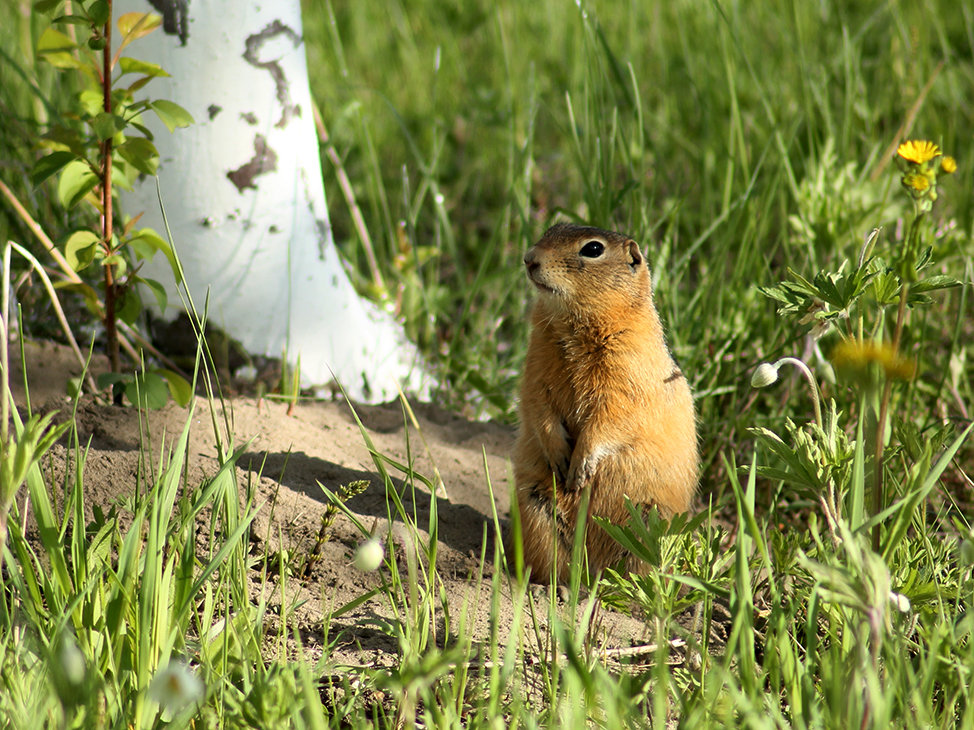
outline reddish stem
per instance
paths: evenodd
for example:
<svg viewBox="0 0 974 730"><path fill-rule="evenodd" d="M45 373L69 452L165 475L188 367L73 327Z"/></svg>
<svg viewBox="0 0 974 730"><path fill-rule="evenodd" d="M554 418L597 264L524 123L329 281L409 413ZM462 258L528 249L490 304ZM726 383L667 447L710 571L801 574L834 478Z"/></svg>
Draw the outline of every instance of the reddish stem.
<svg viewBox="0 0 974 730"><path fill-rule="evenodd" d="M113 222L112 189L112 137L108 137L101 145L102 167L101 179L102 207L102 237L106 256L110 256L112 252ZM106 262L104 266L105 294L105 310L104 323L106 335L108 355L113 373L120 371L118 337L116 323L116 285L114 279L113 264ZM108 0L108 18L104 27L104 42L102 66L103 107L106 114L112 114L111 81L112 60L111 49L111 38L112 0Z"/></svg>

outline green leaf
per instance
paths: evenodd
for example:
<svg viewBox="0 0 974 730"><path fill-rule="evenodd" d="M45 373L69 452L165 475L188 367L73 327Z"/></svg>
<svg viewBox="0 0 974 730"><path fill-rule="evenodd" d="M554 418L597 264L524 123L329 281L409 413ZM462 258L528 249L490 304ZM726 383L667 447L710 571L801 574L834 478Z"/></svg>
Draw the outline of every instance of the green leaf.
<svg viewBox="0 0 974 730"><path fill-rule="evenodd" d="M173 102L166 100L156 100L151 102L150 106L159 118L171 132L176 128L189 126L194 123L194 119L184 108Z"/></svg>
<svg viewBox="0 0 974 730"><path fill-rule="evenodd" d="M74 207L99 183L99 179L84 160L75 160L65 165L61 172L58 187L58 197L62 204L69 208Z"/></svg>
<svg viewBox="0 0 974 730"><path fill-rule="evenodd" d="M118 383L131 379L131 375L117 372L106 372L97 376L96 380L96 384L99 389L106 389Z"/></svg>
<svg viewBox="0 0 974 730"><path fill-rule="evenodd" d="M91 21L87 17L78 15L62 15L52 19L51 24L59 24L82 25L87 26L91 25Z"/></svg>
<svg viewBox="0 0 974 730"><path fill-rule="evenodd" d="M115 267L115 278L120 279L124 276L128 268L128 263L125 256L117 252L103 258L99 262L101 266L111 266Z"/></svg>
<svg viewBox="0 0 974 730"><path fill-rule="evenodd" d="M154 139L154 136L149 128L142 124L138 122L132 121L129 125L138 131L147 139L151 141Z"/></svg>
<svg viewBox="0 0 974 730"><path fill-rule="evenodd" d="M130 287L125 289L120 301L116 306L116 316L128 325L134 325L142 311L142 304L137 292Z"/></svg>
<svg viewBox="0 0 974 730"><path fill-rule="evenodd" d="M173 371L165 369L159 369L156 372L166 379L172 397L175 402L182 407L188 406L193 396L192 386L184 377Z"/></svg>
<svg viewBox="0 0 974 730"><path fill-rule="evenodd" d="M131 94L141 89L151 81L153 77L149 76L141 76L132 83L126 88L127 92Z"/></svg>
<svg viewBox="0 0 974 730"><path fill-rule="evenodd" d="M128 57L122 57L119 62L121 71L121 75L132 73L143 74L150 77L167 77L171 75L162 68L162 67L156 64Z"/></svg>
<svg viewBox="0 0 974 730"><path fill-rule="evenodd" d="M103 141L113 136L125 126L125 120L112 114L101 111L90 122L92 128L99 140Z"/></svg>
<svg viewBox="0 0 974 730"><path fill-rule="evenodd" d="M130 115L137 115L143 112L150 110L152 101L144 98L137 101L134 100L128 105L127 110ZM138 117L133 117L133 125Z"/></svg>
<svg viewBox="0 0 974 730"><path fill-rule="evenodd" d="M873 289L873 294L878 304L884 306L894 303L898 298L900 287L900 283L898 277L891 272L884 272L877 275L872 283Z"/></svg>
<svg viewBox="0 0 974 730"><path fill-rule="evenodd" d="M104 111L104 98L102 92L95 88L88 88L79 93L79 99L83 111L93 118Z"/></svg>
<svg viewBox="0 0 974 730"><path fill-rule="evenodd" d="M53 28L48 27L42 34L37 43L36 50L38 54L44 55L52 53L63 53L73 51L76 47L76 43L67 35Z"/></svg>
<svg viewBox="0 0 974 730"><path fill-rule="evenodd" d="M151 260L155 253L163 247L166 243L152 229L141 229L134 232L133 236L126 242L134 251L138 259Z"/></svg>
<svg viewBox="0 0 974 730"><path fill-rule="evenodd" d="M128 12L120 16L117 21L117 25L118 29L123 36L134 36L134 38L144 37L160 26L162 21L161 16L153 13Z"/></svg>
<svg viewBox="0 0 974 730"><path fill-rule="evenodd" d="M911 285L911 292L925 292L938 290L960 286L962 282L953 277L944 275L937 275L918 280Z"/></svg>
<svg viewBox="0 0 974 730"><path fill-rule="evenodd" d="M162 20L161 16L151 13L128 12L118 18L117 23L122 39L118 52L135 40L149 34L161 25Z"/></svg>
<svg viewBox="0 0 974 730"><path fill-rule="evenodd" d="M44 60L52 66L61 69L82 69L83 65L75 56L68 52L51 52L43 55Z"/></svg>
<svg viewBox="0 0 974 730"><path fill-rule="evenodd" d="M111 9L108 3L104 0L97 0L88 7L88 13L90 20L93 25L102 26L110 21L111 13Z"/></svg>
<svg viewBox="0 0 974 730"><path fill-rule="evenodd" d="M182 282L177 261L170 244L150 228L139 229L129 242L139 257L149 259L154 255L154 251L162 251L169 262L177 285Z"/></svg>
<svg viewBox="0 0 974 730"><path fill-rule="evenodd" d="M76 45L68 35L49 27L44 32L38 41L36 49L38 54L54 67L59 68L80 68L82 64L72 53Z"/></svg>
<svg viewBox="0 0 974 730"><path fill-rule="evenodd" d="M116 148L117 152L128 162L140 172L149 175L155 175L159 165L159 155L157 149L151 141L142 137L131 137Z"/></svg>
<svg viewBox="0 0 974 730"><path fill-rule="evenodd" d="M56 151L39 159L34 165L31 172L31 182L35 187L39 185L50 176L57 173L66 165L76 158L72 152L66 151Z"/></svg>
<svg viewBox="0 0 974 730"><path fill-rule="evenodd" d="M158 410L166 406L169 395L169 390L166 380L154 371L150 371L139 375L125 387L125 393L130 402L139 407L143 407L154 410Z"/></svg>
<svg viewBox="0 0 974 730"><path fill-rule="evenodd" d="M168 301L168 297L165 289L161 283L152 279L137 277L136 280L150 290L153 294L159 307L160 311L165 311Z"/></svg>
<svg viewBox="0 0 974 730"><path fill-rule="evenodd" d="M79 272L86 268L94 259L97 245L100 240L96 234L87 230L79 230L71 234L64 246L66 259L73 270Z"/></svg>

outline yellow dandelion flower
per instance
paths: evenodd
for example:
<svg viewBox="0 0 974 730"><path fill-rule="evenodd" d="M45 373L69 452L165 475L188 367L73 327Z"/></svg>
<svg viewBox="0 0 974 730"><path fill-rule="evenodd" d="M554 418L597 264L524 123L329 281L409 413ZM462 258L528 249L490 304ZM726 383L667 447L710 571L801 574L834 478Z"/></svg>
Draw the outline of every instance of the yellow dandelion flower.
<svg viewBox="0 0 974 730"><path fill-rule="evenodd" d="M909 173L903 177L903 185L911 190L921 194L928 190L930 186L930 181L925 175L918 173Z"/></svg>
<svg viewBox="0 0 974 730"><path fill-rule="evenodd" d="M909 162L917 164L923 164L933 159L941 154L939 147L932 142L925 140L909 140L899 145L896 152L898 156Z"/></svg>
<svg viewBox="0 0 974 730"><path fill-rule="evenodd" d="M941 171L946 174L951 174L955 172L957 168L957 164L955 159L950 156L944 156L941 161Z"/></svg>
<svg viewBox="0 0 974 730"><path fill-rule="evenodd" d="M914 374L913 363L902 357L889 344L879 344L869 341L848 340L838 344L832 352L832 362L836 370L846 372L854 377L861 378L866 375L871 365L876 364L882 369L886 377L895 380L910 380Z"/></svg>

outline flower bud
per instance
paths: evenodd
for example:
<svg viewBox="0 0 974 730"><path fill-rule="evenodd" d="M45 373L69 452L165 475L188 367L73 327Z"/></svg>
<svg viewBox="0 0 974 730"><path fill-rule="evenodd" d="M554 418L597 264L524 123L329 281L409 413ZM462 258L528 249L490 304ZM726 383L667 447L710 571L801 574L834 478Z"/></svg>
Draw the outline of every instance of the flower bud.
<svg viewBox="0 0 974 730"><path fill-rule="evenodd" d="M766 362L758 365L753 374L751 380L751 386L755 388L762 388L770 386L778 380L778 369L774 366Z"/></svg>
<svg viewBox="0 0 974 730"><path fill-rule="evenodd" d="M908 597L903 594L891 591L889 593L889 599L893 606L901 613L909 613L911 609L911 603Z"/></svg>
<svg viewBox="0 0 974 730"><path fill-rule="evenodd" d="M205 686L199 676L180 660L172 660L166 667L159 670L151 682L148 689L148 696L159 704L162 709L168 712L171 716L176 715L189 706L201 701L205 695Z"/></svg>
<svg viewBox="0 0 974 730"><path fill-rule="evenodd" d="M370 572L376 570L381 564L383 559L384 553L383 547L380 541L374 538L370 538L357 547L353 561L353 565L359 570L365 572Z"/></svg>

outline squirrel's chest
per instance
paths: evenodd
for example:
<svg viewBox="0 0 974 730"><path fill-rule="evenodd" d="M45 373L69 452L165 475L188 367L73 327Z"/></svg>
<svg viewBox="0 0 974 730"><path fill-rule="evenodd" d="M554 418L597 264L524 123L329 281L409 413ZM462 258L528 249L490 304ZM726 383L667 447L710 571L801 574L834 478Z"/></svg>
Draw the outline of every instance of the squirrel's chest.
<svg viewBox="0 0 974 730"><path fill-rule="evenodd" d="M567 337L553 338L538 343L532 354L532 367L527 380L533 382L550 406L561 419L568 423L582 421L596 408L608 400L621 398L628 401L640 390L637 358L629 357L630 353L620 350L618 341Z"/></svg>

